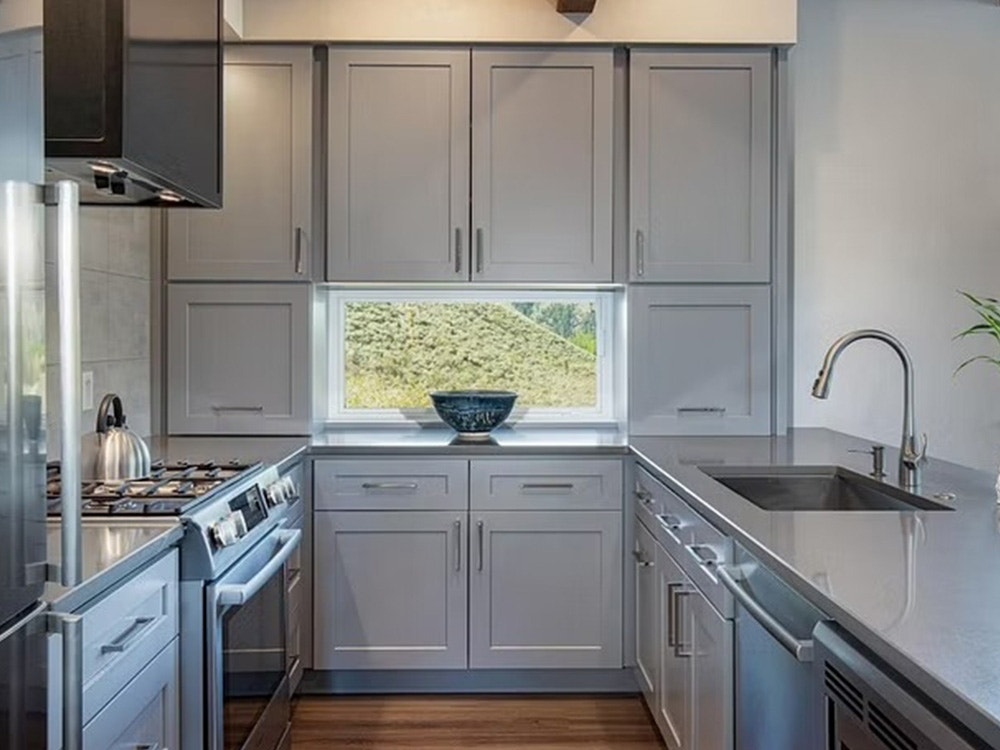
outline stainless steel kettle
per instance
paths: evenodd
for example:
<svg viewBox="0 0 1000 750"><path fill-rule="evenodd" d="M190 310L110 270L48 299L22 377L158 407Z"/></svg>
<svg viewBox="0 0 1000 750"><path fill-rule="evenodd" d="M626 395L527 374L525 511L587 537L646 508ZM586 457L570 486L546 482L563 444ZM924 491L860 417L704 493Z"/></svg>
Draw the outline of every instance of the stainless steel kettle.
<svg viewBox="0 0 1000 750"><path fill-rule="evenodd" d="M121 399L117 394L106 394L101 402L98 411L96 430L100 441L96 463L96 475L99 480L124 480L142 477L149 474L151 461L149 449L141 438L128 429Z"/></svg>

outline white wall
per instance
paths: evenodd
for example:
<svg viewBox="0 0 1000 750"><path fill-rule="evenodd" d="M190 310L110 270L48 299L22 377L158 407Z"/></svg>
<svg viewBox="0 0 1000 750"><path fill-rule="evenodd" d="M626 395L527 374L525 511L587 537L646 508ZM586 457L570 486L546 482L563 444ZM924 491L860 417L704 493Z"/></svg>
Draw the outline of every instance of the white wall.
<svg viewBox="0 0 1000 750"><path fill-rule="evenodd" d="M481 42L585 42L793 43L796 29L796 0L599 0L592 15L566 15L556 12L556 0L244 0L244 40L261 40Z"/></svg>
<svg viewBox="0 0 1000 750"><path fill-rule="evenodd" d="M895 355L877 343L859 342L840 359L828 402L813 400L808 392L825 350L838 334L857 327L882 327L899 335L915 360L917 427L930 435L930 454L994 471L1000 458L1000 372L978 365L953 378L954 367L968 355L988 350L987 342L952 342L952 335L975 320L956 292L957 288L1000 297L1000 8L991 0L801 0L798 45L793 54L796 131L794 387L795 424L823 425L897 445L901 420L901 375Z"/></svg>

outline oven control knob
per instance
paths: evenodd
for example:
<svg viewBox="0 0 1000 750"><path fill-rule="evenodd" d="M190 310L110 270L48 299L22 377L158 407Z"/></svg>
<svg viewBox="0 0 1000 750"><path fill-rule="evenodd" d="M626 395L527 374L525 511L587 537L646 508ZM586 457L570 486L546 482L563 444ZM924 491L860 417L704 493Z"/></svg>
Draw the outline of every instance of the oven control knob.
<svg viewBox="0 0 1000 750"><path fill-rule="evenodd" d="M216 546L222 548L235 544L239 538L236 524L232 518L227 517L220 520L211 525L210 531Z"/></svg>
<svg viewBox="0 0 1000 750"><path fill-rule="evenodd" d="M275 507L282 504L286 501L284 488L280 482L275 482L268 487L265 491L265 496L269 507Z"/></svg>

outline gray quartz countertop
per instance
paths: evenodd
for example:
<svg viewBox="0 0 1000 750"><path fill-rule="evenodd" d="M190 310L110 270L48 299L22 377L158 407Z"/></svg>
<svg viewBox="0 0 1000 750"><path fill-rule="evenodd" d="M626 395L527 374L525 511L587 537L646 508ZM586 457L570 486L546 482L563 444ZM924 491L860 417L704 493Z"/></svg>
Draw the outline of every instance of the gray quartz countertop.
<svg viewBox="0 0 1000 750"><path fill-rule="evenodd" d="M734 538L810 601L831 616L908 679L993 747L1000 747L1000 521L994 475L935 460L926 464L921 495L933 499L941 493L953 493L952 511L765 511L715 481L698 468L725 465L758 466L843 465L866 474L871 468L871 457L847 452L871 447L867 441L823 429L796 429L782 437L708 438L631 438L631 448L641 461L719 528ZM886 449L888 481L894 481L898 451Z"/></svg>
<svg viewBox="0 0 1000 750"><path fill-rule="evenodd" d="M83 560L82 583L70 589L56 584L47 584L44 597L56 611L72 612L133 572L145 566L163 552L178 543L183 534L183 528L177 519L146 520L142 519L85 519L82 530L82 554ZM58 520L50 520L47 525L48 560L57 564L61 559L61 532Z"/></svg>

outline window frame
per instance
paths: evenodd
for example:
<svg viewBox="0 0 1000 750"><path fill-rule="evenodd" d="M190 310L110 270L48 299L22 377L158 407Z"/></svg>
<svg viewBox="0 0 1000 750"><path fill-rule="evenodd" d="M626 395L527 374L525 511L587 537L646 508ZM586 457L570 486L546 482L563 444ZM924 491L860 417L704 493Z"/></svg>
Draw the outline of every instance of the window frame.
<svg viewBox="0 0 1000 750"><path fill-rule="evenodd" d="M603 289L579 290L443 289L327 288L327 364L328 368L327 423L332 426L357 426L438 425L444 424L431 407L424 409L349 409L344 406L346 395L345 357L346 351L346 305L359 302L416 303L550 302L563 303L591 303L595 305L597 350L597 406L593 408L516 408L507 423L522 426L551 426L600 427L618 424L618 373L615 362L619 346L617 321L618 309L615 292Z"/></svg>

